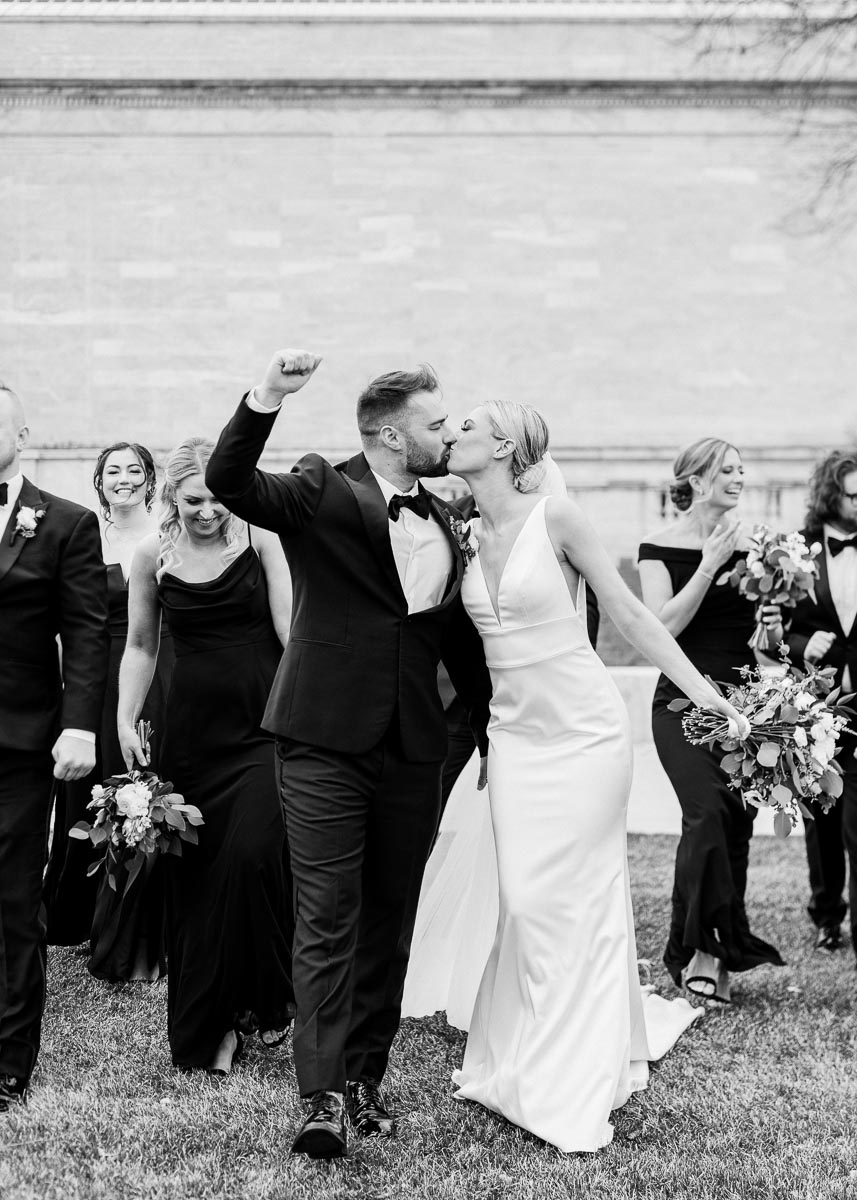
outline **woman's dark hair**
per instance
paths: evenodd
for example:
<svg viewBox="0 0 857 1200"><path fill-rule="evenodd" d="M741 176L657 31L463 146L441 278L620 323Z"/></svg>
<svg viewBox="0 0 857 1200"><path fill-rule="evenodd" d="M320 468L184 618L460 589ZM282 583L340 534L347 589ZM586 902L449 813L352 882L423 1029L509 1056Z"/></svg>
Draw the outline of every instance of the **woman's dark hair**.
<svg viewBox="0 0 857 1200"><path fill-rule="evenodd" d="M147 510L151 509L157 486L156 471L152 454L146 447L140 444L121 441L110 445L100 452L93 473L93 483L104 519L110 521L110 508L103 491L103 474L107 459L114 451L131 450L136 456L145 473L146 482L145 503Z"/></svg>
<svg viewBox="0 0 857 1200"><path fill-rule="evenodd" d="M389 372L372 380L360 396L357 403L357 417L358 429L362 439L366 440L377 437L382 427L400 420L411 396L421 392L436 392L440 386L437 375L429 364L420 364L415 370Z"/></svg>
<svg viewBox="0 0 857 1200"><path fill-rule="evenodd" d="M831 520L835 521L838 515L838 503L844 491L844 476L857 470L857 446L847 449L833 451L817 464L810 479L808 503L805 524L808 529L818 529Z"/></svg>

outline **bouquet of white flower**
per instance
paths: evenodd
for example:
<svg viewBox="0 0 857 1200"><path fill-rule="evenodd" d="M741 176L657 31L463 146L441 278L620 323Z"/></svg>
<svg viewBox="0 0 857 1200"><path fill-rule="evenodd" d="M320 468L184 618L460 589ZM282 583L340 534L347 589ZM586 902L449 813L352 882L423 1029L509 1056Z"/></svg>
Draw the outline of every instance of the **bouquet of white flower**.
<svg viewBox="0 0 857 1200"><path fill-rule="evenodd" d="M758 524L753 530L750 549L731 571L724 572L717 580L718 584L729 583L748 599L757 604L757 627L749 641L749 647L763 651L770 649L770 641L766 627L761 619L761 606L775 604L784 607L795 607L803 597L809 595L814 599L814 587L818 574L817 558L821 551L820 542L808 547L802 534L796 531L785 534L775 534L765 524Z"/></svg>
<svg viewBox="0 0 857 1200"><path fill-rule="evenodd" d="M91 789L93 798L87 806L96 813L92 823L79 821L68 831L71 838L90 840L95 847L104 846L104 855L88 869L90 876L103 864L107 873L110 887L123 895L147 862L151 863L159 853L182 855L182 842L198 844L196 827L205 823L198 807L184 803L183 796L173 791L172 783L162 781L153 771L135 769L123 774L113 776ZM138 726L138 734L148 761L151 724L141 721Z"/></svg>
<svg viewBox="0 0 857 1200"><path fill-rule="evenodd" d="M727 686L727 698L750 721L751 731L743 741L736 738L721 716L695 707L681 719L685 735L691 743L718 746L725 752L721 764L729 777L729 786L740 793L745 804L775 809L774 828L779 837L787 837L796 823L798 814L813 819L804 801L811 800L826 813L843 791L842 770L835 758L838 740L853 713L846 705L852 696L841 697L839 689L833 689L834 668L809 668L805 673L795 668L781 676L772 675L769 669L744 667L740 684ZM675 700L668 706L675 712L690 706L689 700ZM786 661L787 650L780 651Z"/></svg>

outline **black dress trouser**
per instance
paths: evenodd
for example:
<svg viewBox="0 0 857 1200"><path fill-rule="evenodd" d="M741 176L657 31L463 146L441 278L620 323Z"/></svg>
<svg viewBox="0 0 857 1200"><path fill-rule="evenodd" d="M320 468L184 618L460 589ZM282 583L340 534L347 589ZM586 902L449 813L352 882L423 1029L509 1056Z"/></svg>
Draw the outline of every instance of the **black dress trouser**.
<svg viewBox="0 0 857 1200"><path fill-rule="evenodd" d="M279 780L285 812L295 900L293 978L297 1011L294 1032L294 1061L300 1093L305 1097L318 1090L344 1091L345 1080L382 1079L398 1025L407 964L422 879L439 815L441 762L410 763L403 758L396 734L392 731L367 754L349 755L288 739L277 741Z"/></svg>
<svg viewBox="0 0 857 1200"><path fill-rule="evenodd" d="M840 925L847 913L844 898L847 858L849 865L849 899L852 940L857 951L857 759L854 755L857 738L845 734L837 760L843 769L843 794L825 815L812 806L816 819L806 822L806 846L811 894L808 912L816 926Z"/></svg>
<svg viewBox="0 0 857 1200"><path fill-rule="evenodd" d="M2 749L0 753L0 1073L26 1079L32 1072L38 1054L46 988L45 915L42 900L42 879L46 856L48 823L53 780L53 760L49 751L31 752Z"/></svg>

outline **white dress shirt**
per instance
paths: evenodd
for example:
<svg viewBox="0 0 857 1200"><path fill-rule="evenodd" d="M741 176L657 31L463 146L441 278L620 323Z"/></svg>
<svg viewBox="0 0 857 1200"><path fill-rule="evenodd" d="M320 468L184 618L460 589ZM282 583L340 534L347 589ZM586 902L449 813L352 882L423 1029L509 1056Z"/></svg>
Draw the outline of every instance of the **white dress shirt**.
<svg viewBox="0 0 857 1200"><path fill-rule="evenodd" d="M8 487L7 500L5 504L0 504L0 536L4 536L10 517L16 506L23 486L23 476L20 472L7 481ZM75 729L64 729L62 734L77 737L94 745L96 738L95 732Z"/></svg>
<svg viewBox="0 0 857 1200"><path fill-rule="evenodd" d="M840 551L835 558L831 556L827 548L827 540L831 537L842 540L850 537L829 525L825 525L824 530L827 559L828 578L831 598L844 632L847 638L857 616L857 543L854 549L846 548ZM847 666L843 678L843 691L851 691L852 683Z"/></svg>
<svg viewBox="0 0 857 1200"><path fill-rule="evenodd" d="M400 509L398 521L389 520L390 539L397 570L410 614L436 606L441 602L453 564L452 553L447 537L433 518L424 519L408 508ZM373 474L381 490L386 505L394 495L417 495L418 483L405 493L372 470ZM247 407L256 412L269 413L278 411L281 405L270 408L257 402L254 387L246 398Z"/></svg>
<svg viewBox="0 0 857 1200"><path fill-rule="evenodd" d="M407 600L409 613L418 612L439 604L443 596L453 563L449 541L436 520L431 516L426 520L408 508L401 508L398 520L388 522L392 549L403 592ZM386 505L394 495L417 496L418 483L406 492L402 492L372 469L374 476L382 492Z"/></svg>
<svg viewBox="0 0 857 1200"><path fill-rule="evenodd" d="M8 480L8 494L6 504L0 504L0 536L4 535L9 518L17 503L23 484L23 474L19 472Z"/></svg>

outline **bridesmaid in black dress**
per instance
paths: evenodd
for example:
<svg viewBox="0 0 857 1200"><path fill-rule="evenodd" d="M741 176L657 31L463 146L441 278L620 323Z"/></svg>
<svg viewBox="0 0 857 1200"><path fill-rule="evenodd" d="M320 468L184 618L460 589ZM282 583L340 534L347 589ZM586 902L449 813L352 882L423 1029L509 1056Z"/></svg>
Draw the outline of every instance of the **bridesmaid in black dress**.
<svg viewBox="0 0 857 1200"><path fill-rule="evenodd" d="M681 727L682 714L670 711L667 705L682 694L662 675L654 695L652 723L656 751L682 806L682 830L676 858L671 923L664 961L676 984L697 995L726 1002L730 1001L729 971L744 971L763 963L783 964L777 949L751 933L745 907L749 847L756 809L743 804L719 764L722 753L688 743ZM672 496L679 518L639 547L639 566L644 603L658 616L699 671L722 683L739 682L739 668L756 663L748 642L755 625L754 606L730 586L715 581L747 552L748 538L734 512L743 487L743 466L738 449L719 439L704 438L683 450L675 460ZM772 604L762 611L773 645L783 637L780 609Z"/></svg>
<svg viewBox="0 0 857 1200"><path fill-rule="evenodd" d="M127 578L136 546L157 528L151 509L156 487L156 472L151 453L142 445L122 441L109 445L99 454L92 479L101 510L102 552L107 568L110 638L108 676L94 772L84 780L57 786L53 839L46 873L44 895L47 913L48 939L51 944L76 945L89 939L92 953L88 969L101 979L155 979L164 970L162 928L162 901L157 877L139 876L122 900L108 885L103 871L87 878L87 868L103 854L88 843L68 838L68 829L78 821L90 818L87 809L93 784L125 768L116 729L119 667L127 635ZM172 658L171 639L165 637L142 715L160 731Z"/></svg>
<svg viewBox="0 0 857 1200"><path fill-rule="evenodd" d="M182 857L165 859L169 1039L175 1066L227 1073L241 1045L239 1031L259 1030L265 1044L277 1044L286 1035L293 1003L291 983L291 882L286 868L285 829L275 776L273 740L259 727L287 633L291 606L290 578L279 540L265 531L250 530L219 504L204 485L204 469L214 445L196 437L179 445L166 463L160 533L140 544L132 566L128 646L120 672L119 737L126 763L143 757L135 726L155 661L161 610L174 639L175 657L161 756L161 773L204 815L197 846L184 845Z"/></svg>

